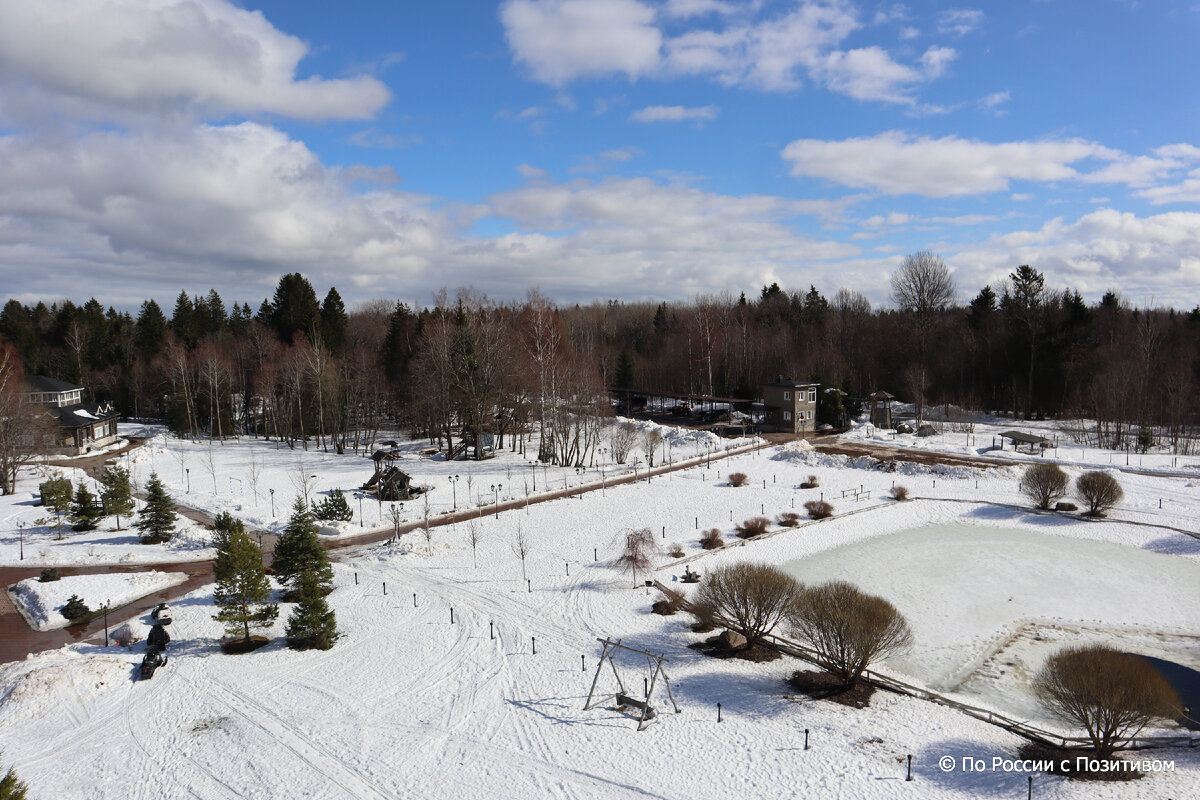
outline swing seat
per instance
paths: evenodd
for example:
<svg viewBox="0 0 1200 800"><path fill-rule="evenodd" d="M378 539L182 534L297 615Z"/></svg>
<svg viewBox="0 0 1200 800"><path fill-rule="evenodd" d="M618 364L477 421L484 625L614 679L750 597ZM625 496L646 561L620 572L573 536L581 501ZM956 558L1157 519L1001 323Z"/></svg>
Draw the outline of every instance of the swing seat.
<svg viewBox="0 0 1200 800"><path fill-rule="evenodd" d="M616 702L618 706L622 706L633 707L645 711L647 720L652 719L656 717L656 710L645 701L635 699L626 695L618 693L616 696Z"/></svg>

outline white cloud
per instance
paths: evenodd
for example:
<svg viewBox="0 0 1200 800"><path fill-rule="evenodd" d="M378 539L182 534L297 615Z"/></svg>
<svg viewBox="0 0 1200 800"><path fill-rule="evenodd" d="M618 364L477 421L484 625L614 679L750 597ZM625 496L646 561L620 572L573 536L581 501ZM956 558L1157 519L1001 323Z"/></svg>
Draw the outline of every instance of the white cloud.
<svg viewBox="0 0 1200 800"><path fill-rule="evenodd" d="M936 139L925 137L915 138L895 130L874 136L835 141L801 139L788 144L781 153L791 164L791 175L824 178L848 186L873 189L888 194L916 194L930 196L947 196L977 194L1006 190L1012 180L1047 181L1074 178L1079 174L1071 165L1087 159L1111 160L1120 156L1118 152L1085 140L989 143L949 136Z"/></svg>
<svg viewBox="0 0 1200 800"><path fill-rule="evenodd" d="M630 114L630 121L645 123L660 122L701 121L711 120L716 118L718 111L717 107L713 105L698 107L670 106L655 105L646 107Z"/></svg>
<svg viewBox="0 0 1200 800"><path fill-rule="evenodd" d="M947 9L937 13L937 28L940 33L962 36L978 28L982 22L984 15L981 10L971 9Z"/></svg>
<svg viewBox="0 0 1200 800"><path fill-rule="evenodd" d="M499 10L507 40L517 60L527 66L535 79L558 87L574 79L618 73L633 79L655 71L659 64L662 35L654 25L654 9L636 0L507 0Z"/></svg>
<svg viewBox="0 0 1200 800"><path fill-rule="evenodd" d="M1060 218L1048 221L1038 229L996 235L983 244L962 249L947 260L959 266L965 284L981 286L988 282L993 285L1021 264L1032 264L1047 274L1047 284L1080 290L1093 298L1117 284L1126 295L1151 297L1179 308L1191 307L1200 297L1200 213L1176 212L1144 217L1103 208L1069 223Z"/></svg>
<svg viewBox="0 0 1200 800"><path fill-rule="evenodd" d="M546 170L523 162L516 167L518 173L528 180L543 180L547 178L549 174Z"/></svg>
<svg viewBox="0 0 1200 800"><path fill-rule="evenodd" d="M346 79L298 78L296 67L309 50L304 42L273 27L260 12L244 10L225 0L61 0L57 2L5 3L0 35L0 84L4 90L3 117L28 119L55 113L91 119L110 119L185 114L215 115L268 113L304 119L369 118L387 103L391 95L384 83L366 75Z"/></svg>
<svg viewBox="0 0 1200 800"><path fill-rule="evenodd" d="M1009 102L1011 98L1011 93L1007 90L1003 90L986 95L979 100L979 107L985 111L1001 116L1007 113L1001 106Z"/></svg>
<svg viewBox="0 0 1200 800"><path fill-rule="evenodd" d="M637 0L508 0L501 9L501 18L515 60L526 65L537 80L557 86L578 78L623 75L629 79L703 76L729 86L748 86L769 91L798 89L806 78L832 91L860 99L913 104L912 91L917 84L939 76L956 54L951 48L929 48L916 66L902 65L880 46L843 50L838 46L861 25L857 8L841 2L808 0L781 14L757 2L742 6L697 0L668 3L656 17L655 8Z"/></svg>
<svg viewBox="0 0 1200 800"><path fill-rule="evenodd" d="M727 15L738 12L738 8L735 4L718 0L667 0L662 12L668 17L683 19L705 16L712 14Z"/></svg>
<svg viewBox="0 0 1200 800"><path fill-rule="evenodd" d="M899 38L904 41L916 39L920 36L920 31L914 27L908 26L901 29L899 33Z"/></svg>
<svg viewBox="0 0 1200 800"><path fill-rule="evenodd" d="M1156 206L1168 203L1200 203L1200 169L1191 171L1185 179L1175 184L1149 188L1138 191L1137 195L1146 199Z"/></svg>

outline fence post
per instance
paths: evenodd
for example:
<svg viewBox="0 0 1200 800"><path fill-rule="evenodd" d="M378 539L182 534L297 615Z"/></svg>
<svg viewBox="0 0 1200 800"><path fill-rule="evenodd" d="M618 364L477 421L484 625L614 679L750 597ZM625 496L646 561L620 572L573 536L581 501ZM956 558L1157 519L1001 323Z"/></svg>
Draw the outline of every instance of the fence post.
<svg viewBox="0 0 1200 800"><path fill-rule="evenodd" d="M912 781L912 774L911 770L912 762L912 755L908 753L907 758L907 774L906 781Z"/></svg>
<svg viewBox="0 0 1200 800"><path fill-rule="evenodd" d="M809 729L805 729L804 734L805 734L804 745L804 749L806 752L809 748Z"/></svg>
<svg viewBox="0 0 1200 800"><path fill-rule="evenodd" d="M383 595L385 596L387 595L386 582L383 582Z"/></svg>
<svg viewBox="0 0 1200 800"><path fill-rule="evenodd" d="M718 714L717 721L719 724L722 720L722 706L720 702L717 702L717 708Z"/></svg>

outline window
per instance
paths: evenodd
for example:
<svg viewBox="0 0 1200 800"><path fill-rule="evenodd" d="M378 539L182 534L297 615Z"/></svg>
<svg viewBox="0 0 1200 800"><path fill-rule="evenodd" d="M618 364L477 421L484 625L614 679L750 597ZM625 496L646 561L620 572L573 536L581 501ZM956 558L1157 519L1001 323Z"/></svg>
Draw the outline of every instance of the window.
<svg viewBox="0 0 1200 800"><path fill-rule="evenodd" d="M783 418L785 421L789 421L793 418L790 411L784 411L783 414Z"/></svg>
<svg viewBox="0 0 1200 800"><path fill-rule="evenodd" d="M783 394L783 399L786 400L790 400L792 399L790 391L785 391Z"/></svg>
<svg viewBox="0 0 1200 800"><path fill-rule="evenodd" d="M815 388L810 388L808 392L808 402L816 402L817 397L816 396L817 393Z"/></svg>

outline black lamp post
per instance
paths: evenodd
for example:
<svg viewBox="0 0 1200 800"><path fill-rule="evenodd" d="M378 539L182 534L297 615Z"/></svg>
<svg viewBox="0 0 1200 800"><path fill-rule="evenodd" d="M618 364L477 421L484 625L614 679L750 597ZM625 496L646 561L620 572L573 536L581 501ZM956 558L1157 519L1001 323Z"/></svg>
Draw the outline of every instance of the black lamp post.
<svg viewBox="0 0 1200 800"><path fill-rule="evenodd" d="M452 486L453 498L453 510L457 511L456 485L460 478L458 474L451 476L448 479Z"/></svg>
<svg viewBox="0 0 1200 800"><path fill-rule="evenodd" d="M276 516L275 505L275 489L270 487L269 491L271 499L271 509L272 517Z"/></svg>

